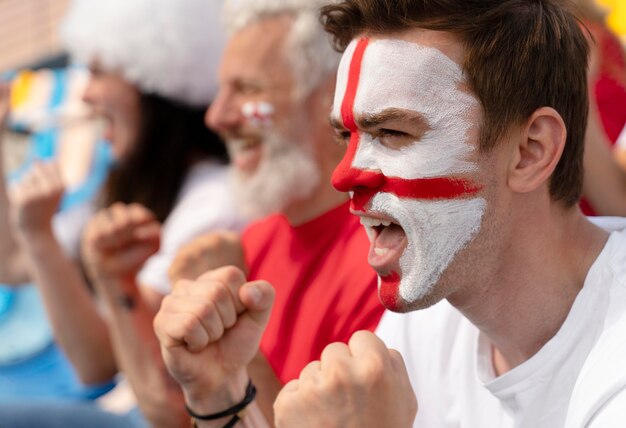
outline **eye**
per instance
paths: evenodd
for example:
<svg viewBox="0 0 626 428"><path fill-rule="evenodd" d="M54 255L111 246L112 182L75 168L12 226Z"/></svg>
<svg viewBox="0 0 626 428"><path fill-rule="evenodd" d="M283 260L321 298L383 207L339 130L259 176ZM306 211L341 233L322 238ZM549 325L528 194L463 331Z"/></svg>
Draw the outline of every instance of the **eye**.
<svg viewBox="0 0 626 428"><path fill-rule="evenodd" d="M384 129L380 129L378 133L379 137L406 137L409 135L404 132L388 129L382 128Z"/></svg>
<svg viewBox="0 0 626 428"><path fill-rule="evenodd" d="M392 129L384 128L380 128L373 136L380 141L381 144L392 149L399 149L410 144L416 139L411 135L405 132Z"/></svg>
<svg viewBox="0 0 626 428"><path fill-rule="evenodd" d="M258 94L262 92L262 88L260 86L250 82L239 81L237 82L236 83L235 88L237 92L243 95L254 95Z"/></svg>
<svg viewBox="0 0 626 428"><path fill-rule="evenodd" d="M349 141L351 136L351 132L347 130L337 130L336 128L335 133L335 140L338 144L343 146L347 146L348 142Z"/></svg>

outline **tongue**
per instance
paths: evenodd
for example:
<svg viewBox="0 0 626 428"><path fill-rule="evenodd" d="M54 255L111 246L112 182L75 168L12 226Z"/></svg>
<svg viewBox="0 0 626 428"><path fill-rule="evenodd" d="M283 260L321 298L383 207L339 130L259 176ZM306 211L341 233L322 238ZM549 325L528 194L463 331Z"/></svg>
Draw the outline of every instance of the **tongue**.
<svg viewBox="0 0 626 428"><path fill-rule="evenodd" d="M236 167L242 171L246 172L250 172L254 171L257 167L259 163L260 159L260 147L252 147L238 150L232 157L232 162Z"/></svg>
<svg viewBox="0 0 626 428"><path fill-rule="evenodd" d="M375 248L387 248L389 249L397 247L401 245L405 236L405 232L399 225L393 224L383 228L376 239L375 244Z"/></svg>

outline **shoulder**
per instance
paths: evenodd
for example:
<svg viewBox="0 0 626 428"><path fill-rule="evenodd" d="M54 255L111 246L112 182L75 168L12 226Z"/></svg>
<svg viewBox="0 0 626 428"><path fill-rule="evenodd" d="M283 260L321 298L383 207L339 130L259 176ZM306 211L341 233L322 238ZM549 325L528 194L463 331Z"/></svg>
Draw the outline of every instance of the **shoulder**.
<svg viewBox="0 0 626 428"><path fill-rule="evenodd" d="M181 188L178 196L177 207L194 202L198 202L202 200L208 205L211 198L215 201L224 200L228 203L232 198L232 190L230 182L229 166L211 161L199 161L189 171Z"/></svg>
<svg viewBox="0 0 626 428"><path fill-rule="evenodd" d="M264 243L269 239L273 237L280 232L288 232L289 228L289 224L283 216L279 214L275 214L253 222L248 225L244 230L242 234L243 246L255 246Z"/></svg>
<svg viewBox="0 0 626 428"><path fill-rule="evenodd" d="M607 422L616 415L620 415L622 423L626 418L626 301L626 295L624 291L624 278L616 293L612 293L610 306L605 317L605 327L596 344L587 358L574 388L568 411L567 427L604 427L623 426ZM604 425L599 421L607 421Z"/></svg>
<svg viewBox="0 0 626 428"><path fill-rule="evenodd" d="M177 246L200 234L215 230L240 230L245 223L234 204L227 166L205 161L200 162L191 169L180 192L176 205L164 223L162 244L167 246L172 245Z"/></svg>

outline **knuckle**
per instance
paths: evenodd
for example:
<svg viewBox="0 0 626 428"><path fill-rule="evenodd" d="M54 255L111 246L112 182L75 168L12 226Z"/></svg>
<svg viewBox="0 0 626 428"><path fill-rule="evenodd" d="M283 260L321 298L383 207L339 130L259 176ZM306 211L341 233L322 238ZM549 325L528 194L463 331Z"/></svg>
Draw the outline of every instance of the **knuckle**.
<svg viewBox="0 0 626 428"><path fill-rule="evenodd" d="M152 325L153 329L157 334L162 331L162 325L164 325L164 321L162 320L165 316L163 311L159 310L155 316L152 321Z"/></svg>
<svg viewBox="0 0 626 428"><path fill-rule="evenodd" d="M224 280L230 283L245 283L246 279L242 271L234 266L226 266L221 269L221 273L222 272L224 276Z"/></svg>
<svg viewBox="0 0 626 428"><path fill-rule="evenodd" d="M210 287L207 293L207 296L210 301L218 303L224 302L230 299L231 295L225 284L218 282L213 282Z"/></svg>
<svg viewBox="0 0 626 428"><path fill-rule="evenodd" d="M360 375L361 382L376 385L380 385L386 382L388 371L389 373L388 366L382 357L376 353L363 360L361 366Z"/></svg>
<svg viewBox="0 0 626 428"><path fill-rule="evenodd" d="M182 296L187 295L194 291L198 286L196 282L185 278L177 280L174 286L172 292L169 296Z"/></svg>
<svg viewBox="0 0 626 428"><path fill-rule="evenodd" d="M218 323L213 323L205 326L205 329L207 333L209 343L210 342L214 342L219 340L222 336L224 332L224 329L222 325Z"/></svg>
<svg viewBox="0 0 626 428"><path fill-rule="evenodd" d="M183 333L183 335L189 334L190 333L196 329L196 328L199 324L199 320L194 316L190 314L187 314L187 316L181 317L179 321L180 325L180 329Z"/></svg>

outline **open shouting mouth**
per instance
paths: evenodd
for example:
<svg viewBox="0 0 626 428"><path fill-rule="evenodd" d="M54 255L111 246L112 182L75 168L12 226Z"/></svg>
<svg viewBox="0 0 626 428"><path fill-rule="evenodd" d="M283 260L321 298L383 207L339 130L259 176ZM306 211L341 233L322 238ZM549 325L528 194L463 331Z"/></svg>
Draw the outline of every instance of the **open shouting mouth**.
<svg viewBox="0 0 626 428"><path fill-rule="evenodd" d="M369 263L382 277L392 271L397 271L399 266L399 260L407 245L407 239L405 231L396 220L387 216L371 213L357 213L360 217L360 222L365 228L370 241L370 249L368 257Z"/></svg>

